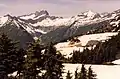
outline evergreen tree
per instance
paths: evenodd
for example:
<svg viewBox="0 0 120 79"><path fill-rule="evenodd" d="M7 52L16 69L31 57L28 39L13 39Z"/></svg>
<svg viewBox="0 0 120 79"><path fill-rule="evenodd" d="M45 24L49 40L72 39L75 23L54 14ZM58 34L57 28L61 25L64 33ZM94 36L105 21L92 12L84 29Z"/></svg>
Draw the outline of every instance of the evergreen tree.
<svg viewBox="0 0 120 79"><path fill-rule="evenodd" d="M28 47L27 53L27 57L26 57L24 66L23 75L24 79L37 79L38 77L38 73L40 73L41 68L42 70L43 61L43 57L41 52L43 49L41 45L39 44L39 40L35 41L34 43L30 43Z"/></svg>
<svg viewBox="0 0 120 79"><path fill-rule="evenodd" d="M59 53L56 52L56 48L51 44L50 44L45 51L44 56L45 54L44 58L45 57L44 59L45 61L44 65L46 72L44 76L44 79L61 79L61 78L63 71L63 67L61 59L60 61L61 58L59 54Z"/></svg>
<svg viewBox="0 0 120 79"><path fill-rule="evenodd" d="M71 58L69 59L73 62L71 63L81 63L81 59L80 61L81 57L81 53L80 50L78 51L73 51L73 54Z"/></svg>
<svg viewBox="0 0 120 79"><path fill-rule="evenodd" d="M77 73L78 69L79 68L76 68L75 73L75 78L73 79L78 79L78 71Z"/></svg>
<svg viewBox="0 0 120 79"><path fill-rule="evenodd" d="M67 74L66 79L72 79L72 77L70 71L68 70Z"/></svg>
<svg viewBox="0 0 120 79"><path fill-rule="evenodd" d="M14 42L10 39L9 39L7 35L3 34L0 36L0 79L7 79L8 78L7 75L8 74L12 73L17 70L18 66L20 65L22 61L19 60L22 60L23 56L19 56L18 58L19 52L18 51L19 49L17 47L17 42Z"/></svg>
<svg viewBox="0 0 120 79"><path fill-rule="evenodd" d="M96 78L96 73L95 75L93 71L91 67L91 65L88 70L88 79L96 79L95 76Z"/></svg>
<svg viewBox="0 0 120 79"><path fill-rule="evenodd" d="M82 64L81 70L78 74L78 79L87 79L87 71L84 66L84 64Z"/></svg>

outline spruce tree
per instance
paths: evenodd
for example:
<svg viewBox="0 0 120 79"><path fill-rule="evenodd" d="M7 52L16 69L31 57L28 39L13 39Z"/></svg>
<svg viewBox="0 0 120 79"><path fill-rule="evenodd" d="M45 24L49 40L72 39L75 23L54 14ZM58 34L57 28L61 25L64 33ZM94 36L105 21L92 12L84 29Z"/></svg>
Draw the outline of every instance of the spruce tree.
<svg viewBox="0 0 120 79"><path fill-rule="evenodd" d="M38 77L38 73L42 73L40 71L42 68L43 62L42 58L43 60L42 53L41 52L43 48L41 46L39 43L39 40L35 41L34 43L30 43L28 47L27 54L27 58L26 56L24 67L23 74L23 78L26 79L37 79Z"/></svg>
<svg viewBox="0 0 120 79"><path fill-rule="evenodd" d="M72 79L72 77L70 71L68 70L67 74L66 79Z"/></svg>
<svg viewBox="0 0 120 79"><path fill-rule="evenodd" d="M78 79L87 79L87 71L84 66L84 64L82 64L81 70L78 74Z"/></svg>
<svg viewBox="0 0 120 79"><path fill-rule="evenodd" d="M75 78L73 79L78 79L78 68L76 68L75 72L74 76L75 74Z"/></svg>
<svg viewBox="0 0 120 79"><path fill-rule="evenodd" d="M12 73L17 70L18 67L22 61L19 60L22 60L23 57L21 56L18 57L19 53L18 54L17 42L15 42L8 38L8 36L4 34L3 33L0 37L0 79L7 79L8 78L7 75L11 73Z"/></svg>
<svg viewBox="0 0 120 79"><path fill-rule="evenodd" d="M59 59L61 59L59 54L57 53L56 49L52 44L52 42L47 48L45 51L44 56L45 54L45 59L44 57L45 62L44 65L46 72L44 76L44 79L61 79L62 74L63 72L63 68L62 61Z"/></svg>
<svg viewBox="0 0 120 79"><path fill-rule="evenodd" d="M93 71L91 67L91 65L88 70L88 79L97 79L95 78L96 76L96 75Z"/></svg>

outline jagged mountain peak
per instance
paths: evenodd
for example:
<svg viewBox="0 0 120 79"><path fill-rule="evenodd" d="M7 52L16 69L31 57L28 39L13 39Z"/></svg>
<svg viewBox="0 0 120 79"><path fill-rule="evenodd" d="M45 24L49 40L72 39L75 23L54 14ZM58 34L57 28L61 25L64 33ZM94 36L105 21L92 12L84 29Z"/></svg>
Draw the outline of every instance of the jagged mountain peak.
<svg viewBox="0 0 120 79"><path fill-rule="evenodd" d="M91 10L89 10L83 13L87 18L91 19L100 18L101 17L99 13L94 12Z"/></svg>
<svg viewBox="0 0 120 79"><path fill-rule="evenodd" d="M120 14L120 9L116 10L112 13Z"/></svg>
<svg viewBox="0 0 120 79"><path fill-rule="evenodd" d="M49 15L49 14L47 10L43 10L39 11L36 11L35 14L36 16L41 15Z"/></svg>
<svg viewBox="0 0 120 79"><path fill-rule="evenodd" d="M82 12L78 15L76 16L83 19L92 20L97 18L101 18L101 15L99 13L93 12L92 10L88 10L84 12Z"/></svg>
<svg viewBox="0 0 120 79"><path fill-rule="evenodd" d="M42 11L37 11L34 13L29 14L20 16L18 16L19 18L27 20L32 19L32 20L37 19L39 19L41 17L49 16L49 12L48 14L47 10L40 10Z"/></svg>
<svg viewBox="0 0 120 79"><path fill-rule="evenodd" d="M87 15L95 14L96 13L91 10L86 10L88 11L82 12L82 14Z"/></svg>

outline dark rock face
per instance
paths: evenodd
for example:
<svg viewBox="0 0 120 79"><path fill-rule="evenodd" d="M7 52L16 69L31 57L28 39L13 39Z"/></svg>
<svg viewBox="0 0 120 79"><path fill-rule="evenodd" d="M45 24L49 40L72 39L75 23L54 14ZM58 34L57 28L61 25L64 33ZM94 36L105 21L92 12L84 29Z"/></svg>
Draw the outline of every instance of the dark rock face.
<svg viewBox="0 0 120 79"><path fill-rule="evenodd" d="M14 41L18 41L19 43L19 47L22 48L26 48L27 47L27 43L30 42L34 41L33 36L29 34L26 30L27 29L25 29L21 26L20 25L18 29L18 26L13 22L13 18L9 19L11 20L7 20L9 21L7 22L1 27L0 28L0 34L4 33L8 35L8 37L12 39Z"/></svg>

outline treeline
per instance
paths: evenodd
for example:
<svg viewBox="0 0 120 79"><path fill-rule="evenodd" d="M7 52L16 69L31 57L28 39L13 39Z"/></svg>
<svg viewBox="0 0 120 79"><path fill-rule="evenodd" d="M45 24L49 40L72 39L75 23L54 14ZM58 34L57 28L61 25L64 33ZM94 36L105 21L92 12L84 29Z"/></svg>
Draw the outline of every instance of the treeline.
<svg viewBox="0 0 120 79"><path fill-rule="evenodd" d="M56 51L56 49L53 45L51 42L47 47L40 45L40 44L39 40L36 41L32 43L29 43L28 47L27 49L19 48L18 46L18 42L15 42L8 38L8 36L4 34L3 33L0 37L0 79L63 79L62 77L62 73L66 73L62 71L64 66L61 64L65 61L63 60L66 60L62 54ZM8 76L8 74L11 74L16 71L18 71L17 72L16 76ZM74 78L77 79L87 79L82 77L84 76L79 76L82 78ZM92 78L87 78L90 79ZM68 79L68 77L66 78Z"/></svg>

